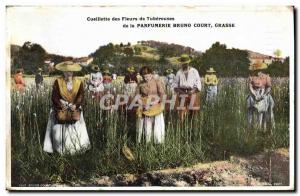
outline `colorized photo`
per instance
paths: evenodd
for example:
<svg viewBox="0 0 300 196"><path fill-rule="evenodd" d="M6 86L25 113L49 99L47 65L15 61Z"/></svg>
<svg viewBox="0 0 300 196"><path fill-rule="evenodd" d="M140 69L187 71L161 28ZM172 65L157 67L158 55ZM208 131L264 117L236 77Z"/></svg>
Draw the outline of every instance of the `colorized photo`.
<svg viewBox="0 0 300 196"><path fill-rule="evenodd" d="M53 190L120 191L126 190L137 191L220 191L224 190L239 191L295 191L294 138L295 131L294 122L295 77L294 68L294 6L288 6L135 6L11 6L6 7L6 89L10 111L7 111L7 189L12 191L25 190L49 191Z"/></svg>

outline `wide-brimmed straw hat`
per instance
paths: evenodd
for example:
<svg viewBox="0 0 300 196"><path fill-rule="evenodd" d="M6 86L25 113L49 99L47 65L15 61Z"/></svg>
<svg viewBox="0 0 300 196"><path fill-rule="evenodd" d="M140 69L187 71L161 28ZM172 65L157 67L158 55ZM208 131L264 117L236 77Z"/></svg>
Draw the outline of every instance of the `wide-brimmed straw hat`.
<svg viewBox="0 0 300 196"><path fill-rule="evenodd" d="M217 71L213 70L215 69L211 67L211 69L210 67L208 71L207 69L207 73L215 73Z"/></svg>
<svg viewBox="0 0 300 196"><path fill-rule="evenodd" d="M183 54L177 59L178 63L182 65L182 64L186 64L190 63L191 59L189 55L185 54Z"/></svg>
<svg viewBox="0 0 300 196"><path fill-rule="evenodd" d="M76 72L81 70L82 69L80 65L71 61L64 61L66 62L62 62L56 65L55 68L56 69L60 71L67 72Z"/></svg>
<svg viewBox="0 0 300 196"><path fill-rule="evenodd" d="M94 64L91 65L91 70L96 72L100 71L100 69L98 65Z"/></svg>
<svg viewBox="0 0 300 196"><path fill-rule="evenodd" d="M172 73L173 71L173 69L169 68L166 70L166 73Z"/></svg>
<svg viewBox="0 0 300 196"><path fill-rule="evenodd" d="M261 70L267 69L268 67L268 65L264 63L254 63L250 65L249 68L250 71Z"/></svg>
<svg viewBox="0 0 300 196"><path fill-rule="evenodd" d="M136 69L132 66L131 66L127 68L127 71L132 72L136 71L134 70Z"/></svg>
<svg viewBox="0 0 300 196"><path fill-rule="evenodd" d="M103 72L103 73L108 74L110 74L110 71L107 69L106 68Z"/></svg>

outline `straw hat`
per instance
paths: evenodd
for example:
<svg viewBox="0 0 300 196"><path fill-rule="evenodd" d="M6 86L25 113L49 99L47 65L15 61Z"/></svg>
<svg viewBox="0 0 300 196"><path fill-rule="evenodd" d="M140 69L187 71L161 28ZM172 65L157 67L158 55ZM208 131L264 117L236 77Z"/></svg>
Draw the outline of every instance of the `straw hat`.
<svg viewBox="0 0 300 196"><path fill-rule="evenodd" d="M100 69L98 65L94 64L91 65L91 70L95 71L96 72L100 71Z"/></svg>
<svg viewBox="0 0 300 196"><path fill-rule="evenodd" d="M189 56L190 55L184 54L182 54L181 57L180 56L177 60L179 64L188 64L191 60Z"/></svg>
<svg viewBox="0 0 300 196"><path fill-rule="evenodd" d="M56 69L60 71L66 72L70 71L68 72L76 72L81 70L81 66L78 64L71 61L66 61L61 63L60 63L55 66Z"/></svg>
<svg viewBox="0 0 300 196"><path fill-rule="evenodd" d="M131 66L126 69L130 72L134 72L135 70L133 66Z"/></svg>
<svg viewBox="0 0 300 196"><path fill-rule="evenodd" d="M169 74L173 72L173 69L169 68L166 70L166 74L167 73Z"/></svg>
<svg viewBox="0 0 300 196"><path fill-rule="evenodd" d="M106 68L103 72L103 73L110 74L110 71L107 69Z"/></svg>
<svg viewBox="0 0 300 196"><path fill-rule="evenodd" d="M216 72L211 66L209 70L207 70L207 73L215 73Z"/></svg>
<svg viewBox="0 0 300 196"><path fill-rule="evenodd" d="M267 69L268 68L267 64L263 63L254 63L250 65L249 68L250 71L260 70Z"/></svg>

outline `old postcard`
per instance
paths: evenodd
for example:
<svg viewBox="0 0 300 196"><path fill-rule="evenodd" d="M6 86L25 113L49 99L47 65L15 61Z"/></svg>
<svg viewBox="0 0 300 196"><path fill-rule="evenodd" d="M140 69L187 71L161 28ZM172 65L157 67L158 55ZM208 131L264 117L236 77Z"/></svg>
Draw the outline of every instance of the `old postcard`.
<svg viewBox="0 0 300 196"><path fill-rule="evenodd" d="M7 101L10 109L7 113L7 189L15 191L22 190L40 190L135 191L225 191L291 191L295 190L294 128L294 102L295 96L294 49L294 6L97 6L46 6L33 6L7 5L6 10L6 79Z"/></svg>

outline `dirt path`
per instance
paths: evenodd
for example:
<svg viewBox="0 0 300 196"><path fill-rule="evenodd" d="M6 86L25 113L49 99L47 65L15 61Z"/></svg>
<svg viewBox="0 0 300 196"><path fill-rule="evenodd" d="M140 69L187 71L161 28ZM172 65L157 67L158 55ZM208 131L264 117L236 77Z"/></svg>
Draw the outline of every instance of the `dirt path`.
<svg viewBox="0 0 300 196"><path fill-rule="evenodd" d="M283 149L278 149L274 152L270 153L261 153L257 155L246 158L233 158L232 162L233 161L240 165L248 171L248 173L254 177L258 178L262 181L268 182L269 183L273 185L281 186L285 186L289 185L289 153L287 149Z"/></svg>
<svg viewBox="0 0 300 196"><path fill-rule="evenodd" d="M91 179L90 182L79 182L70 184L67 186L253 186L280 185L282 186L289 185L289 153L287 149L279 149L271 153L264 152L256 155L245 158L242 157L232 156L229 161L220 161L209 163L195 165L191 167L185 168L168 169L150 172L138 175L128 174L124 175L104 176L97 178Z"/></svg>

